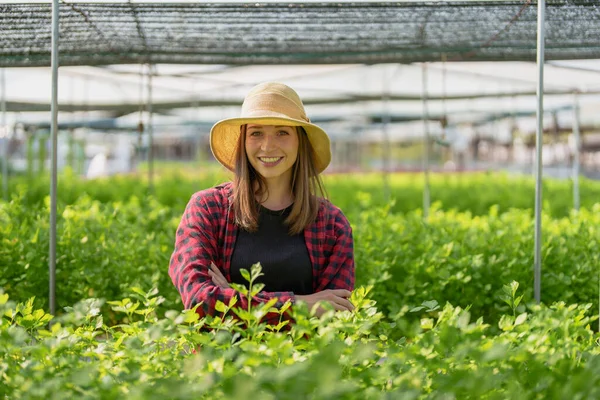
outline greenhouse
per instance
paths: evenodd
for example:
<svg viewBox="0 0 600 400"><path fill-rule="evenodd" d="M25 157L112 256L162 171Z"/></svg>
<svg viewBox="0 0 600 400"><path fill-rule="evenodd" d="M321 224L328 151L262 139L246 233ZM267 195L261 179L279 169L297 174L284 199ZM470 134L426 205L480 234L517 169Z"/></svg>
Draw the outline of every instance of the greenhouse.
<svg viewBox="0 0 600 400"><path fill-rule="evenodd" d="M422 1L272 1L56 1L0 2L0 127L0 243L0 398L238 398L317 399L600 398L600 149L600 4L592 0Z"/></svg>

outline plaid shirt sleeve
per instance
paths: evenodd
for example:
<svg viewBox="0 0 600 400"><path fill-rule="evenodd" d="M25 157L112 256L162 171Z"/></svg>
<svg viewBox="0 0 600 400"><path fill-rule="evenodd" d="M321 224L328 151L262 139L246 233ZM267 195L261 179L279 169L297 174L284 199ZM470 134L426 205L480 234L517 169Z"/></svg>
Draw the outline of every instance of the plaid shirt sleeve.
<svg viewBox="0 0 600 400"><path fill-rule="evenodd" d="M353 238L351 225L340 209L324 199L322 208L314 228L310 233L311 239L306 242L321 243L321 246L317 246L318 250L313 252L317 268L314 279L314 291L317 292L329 289L345 289L353 292L355 283L355 271Z"/></svg>
<svg viewBox="0 0 600 400"><path fill-rule="evenodd" d="M218 300L227 305L233 296L237 296L238 300L236 307L248 309L248 301L247 297L232 289L222 289L214 284L208 273L211 260L221 269L225 277L229 276L228 263L222 261L228 259L222 255L232 251L235 237L226 233L233 231L222 227L231 228L233 224L228 216L228 199L218 187L196 193L188 203L176 233L175 248L170 260L169 275L180 294L185 308L190 309L200 303L202 304L196 310L201 317L209 315L218 316L222 314L214 308ZM288 300L293 302L295 298L293 292L261 292L251 300L253 305L266 302L273 298L279 299L274 307L281 307ZM270 313L265 316L264 321L272 325L278 324L281 316L277 313Z"/></svg>

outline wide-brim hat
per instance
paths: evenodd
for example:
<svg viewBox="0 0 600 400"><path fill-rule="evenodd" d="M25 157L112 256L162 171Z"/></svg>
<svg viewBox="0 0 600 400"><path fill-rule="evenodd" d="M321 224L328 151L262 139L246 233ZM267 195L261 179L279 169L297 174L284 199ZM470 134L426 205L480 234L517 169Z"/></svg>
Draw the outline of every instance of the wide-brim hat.
<svg viewBox="0 0 600 400"><path fill-rule="evenodd" d="M303 103L297 93L289 87L281 83L270 82L257 85L248 93L244 100L240 117L225 119L215 123L210 132L210 147L215 158L224 166L231 171L235 171L235 156L240 134L241 125L250 124L288 126L300 126L304 128L315 155L314 161L317 172L321 173L326 169L331 160L331 151L329 137L323 129L312 123L306 115Z"/></svg>

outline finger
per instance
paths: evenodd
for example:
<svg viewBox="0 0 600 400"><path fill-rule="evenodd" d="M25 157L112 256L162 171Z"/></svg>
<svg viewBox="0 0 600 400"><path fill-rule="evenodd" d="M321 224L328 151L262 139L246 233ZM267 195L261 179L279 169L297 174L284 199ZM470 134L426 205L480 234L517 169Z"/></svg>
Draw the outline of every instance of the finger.
<svg viewBox="0 0 600 400"><path fill-rule="evenodd" d="M345 298L337 296L335 296L329 301L331 301L337 304L345 310L351 311L355 308L353 304L348 300Z"/></svg>
<svg viewBox="0 0 600 400"><path fill-rule="evenodd" d="M209 271L209 275L214 283L219 286L222 286L226 281L220 277L214 272L210 270Z"/></svg>
<svg viewBox="0 0 600 400"><path fill-rule="evenodd" d="M226 289L230 287L229 286L225 284L219 283L221 284L217 284L218 287L222 289Z"/></svg>
<svg viewBox="0 0 600 400"><path fill-rule="evenodd" d="M336 292L345 295L351 292L344 289L337 289L333 290L330 290L326 292L321 292L326 296L324 296L328 301L332 301L345 307L350 311L354 309L353 304L348 300L350 299L343 296L336 295Z"/></svg>
<svg viewBox="0 0 600 400"><path fill-rule="evenodd" d="M212 281L216 283L217 283L218 279L215 274L212 270L209 270L208 273L211 278Z"/></svg>
<svg viewBox="0 0 600 400"><path fill-rule="evenodd" d="M347 309L343 306L333 301L327 301L326 303L332 306L335 311L346 311ZM326 306L322 308L325 310L327 310L330 308L326 308Z"/></svg>
<svg viewBox="0 0 600 400"><path fill-rule="evenodd" d="M219 277L221 279L226 281L226 279L223 274L219 269L215 269L214 271L215 275Z"/></svg>
<svg viewBox="0 0 600 400"><path fill-rule="evenodd" d="M228 286L228 283L222 279L220 278L214 278L214 280L220 287L224 287Z"/></svg>
<svg viewBox="0 0 600 400"><path fill-rule="evenodd" d="M222 273L221 272L216 265L212 262L211 261L209 271L211 271L217 276L225 280L226 280Z"/></svg>
<svg viewBox="0 0 600 400"><path fill-rule="evenodd" d="M349 298L351 295L353 293L345 289L331 289L333 290L329 290L335 295L344 298Z"/></svg>
<svg viewBox="0 0 600 400"><path fill-rule="evenodd" d="M214 271L216 272L220 270L219 269L214 263L214 262L211 261L210 264L210 268Z"/></svg>
<svg viewBox="0 0 600 400"><path fill-rule="evenodd" d="M224 277L220 276L217 277L217 278L219 282L222 286L228 286L228 282L227 281Z"/></svg>
<svg viewBox="0 0 600 400"><path fill-rule="evenodd" d="M211 261L210 264L210 270L214 271L215 272L219 271L215 264Z"/></svg>
<svg viewBox="0 0 600 400"><path fill-rule="evenodd" d="M229 285L222 282L213 278L212 282L217 286L220 288L225 289L229 288Z"/></svg>

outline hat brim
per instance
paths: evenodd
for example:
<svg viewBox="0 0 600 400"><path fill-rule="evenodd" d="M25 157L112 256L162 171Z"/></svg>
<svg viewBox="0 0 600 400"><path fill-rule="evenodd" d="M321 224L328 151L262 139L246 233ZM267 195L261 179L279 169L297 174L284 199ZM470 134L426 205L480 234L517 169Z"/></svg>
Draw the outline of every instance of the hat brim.
<svg viewBox="0 0 600 400"><path fill-rule="evenodd" d="M240 133L240 127L246 124L253 123L263 125L300 126L304 128L315 154L315 167L318 173L322 173L327 167L331 160L331 153L329 137L323 129L316 125L305 121L290 118L280 117L244 117L225 119L218 122L212 127L210 134L210 144L211 150L215 158L225 167L231 171L235 171L235 155Z"/></svg>

